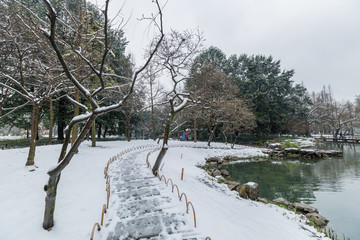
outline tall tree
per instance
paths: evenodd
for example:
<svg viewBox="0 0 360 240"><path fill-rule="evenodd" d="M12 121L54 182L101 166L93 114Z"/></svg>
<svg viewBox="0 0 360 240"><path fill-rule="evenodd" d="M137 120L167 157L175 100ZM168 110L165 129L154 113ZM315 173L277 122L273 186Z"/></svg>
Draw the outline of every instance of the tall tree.
<svg viewBox="0 0 360 240"><path fill-rule="evenodd" d="M134 72L131 82L130 87L125 95L116 103L109 105L102 106L96 101L96 97L101 93L117 88L113 85L107 86L108 82L115 78L124 78L114 73L108 73L105 67L109 52L111 51L109 43L109 21L108 16L109 0L106 0L102 12L104 20L102 28L94 35L88 34L88 45L95 41L102 41L102 53L100 57L90 60L89 56L93 56L90 48L86 51L82 49L75 49L72 41L66 42L58 38L57 31L62 29L64 21L58 18L77 19L73 16L67 16L69 12L65 11L60 14L52 5L49 1L43 0L45 6L47 10L48 21L50 26L42 26L43 33L56 55L62 69L68 80L72 83L73 87L80 91L85 103L77 102L78 105L85 109L85 113L73 118L65 131L66 135L58 161L58 165L48 172L49 178L48 182L44 189L46 192L45 205L45 209L43 225L44 229L51 229L54 224L54 215L56 195L61 172L70 162L86 134L90 129L93 123L98 116L121 108L133 91L135 83L141 73L150 62L157 51L163 38L162 9L158 1L154 2L157 8L158 13L149 18L155 25L160 32L160 36L152 48L144 64ZM71 66L65 58L65 52L69 52L74 53L79 56L87 67L89 77L98 87L94 89L88 88L78 79L73 75ZM81 122L85 122L84 125L72 146L67 150L72 129L74 125ZM76 29L67 28L71 35L76 35Z"/></svg>
<svg viewBox="0 0 360 240"><path fill-rule="evenodd" d="M27 105L31 105L31 136L29 152L26 165L34 165L36 142L38 134L38 121L41 104L51 96L59 92L66 87L66 83L62 81L61 76L56 83L54 73L56 72L55 68L54 56L51 50L44 40L41 36L42 34L37 25L29 25L33 20L25 11L21 11L21 6L10 2L4 8L4 14L0 21L2 22L0 31L1 39L4 39L6 43L12 47L13 51L0 53L8 56L8 60L5 67L2 68L0 74L0 86L23 98L24 102L17 102L13 109L6 114L1 117L3 117L15 110Z"/></svg>
<svg viewBox="0 0 360 240"><path fill-rule="evenodd" d="M166 95L168 110L168 118L165 125L163 137L163 144L152 170L154 174L158 171L162 161L168 149L168 141L172 123L177 114L178 114L191 102L189 94L178 90L181 83L187 79L185 71L190 69L192 62L192 60L200 50L203 40L202 34L198 30L188 31L181 33L173 30L165 38L156 55L156 62L158 65L159 69L163 69L170 79L172 84L172 90Z"/></svg>
<svg viewBox="0 0 360 240"><path fill-rule="evenodd" d="M219 127L223 127L223 133L230 131L240 131L241 128L246 129L252 129L254 126L254 119L253 115L249 110L244 101L238 98L237 97L239 89L234 84L231 78L219 70L219 68L209 63L205 63L202 67L195 72L193 72L191 78L186 83L186 89L190 92L194 99L197 99L198 103L196 107L200 110L205 120L210 133L208 140L208 146L209 146L218 128Z"/></svg>

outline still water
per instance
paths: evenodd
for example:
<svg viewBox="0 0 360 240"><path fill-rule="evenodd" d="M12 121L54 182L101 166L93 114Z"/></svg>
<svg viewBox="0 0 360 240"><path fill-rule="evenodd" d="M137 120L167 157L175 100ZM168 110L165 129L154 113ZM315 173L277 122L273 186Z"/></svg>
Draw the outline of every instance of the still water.
<svg viewBox="0 0 360 240"><path fill-rule="evenodd" d="M292 202L301 202L318 208L320 214L329 219L328 227L332 227L341 240L344 235L352 240L360 240L360 145L350 144L338 144L330 143L328 144L319 144L316 148L331 149L339 149L343 151L343 158L332 158L317 160L299 160L267 161L256 163L241 163L223 167L228 170L233 180L241 183L245 183L250 181L259 183L260 197L264 197L272 200L279 197L283 197Z"/></svg>

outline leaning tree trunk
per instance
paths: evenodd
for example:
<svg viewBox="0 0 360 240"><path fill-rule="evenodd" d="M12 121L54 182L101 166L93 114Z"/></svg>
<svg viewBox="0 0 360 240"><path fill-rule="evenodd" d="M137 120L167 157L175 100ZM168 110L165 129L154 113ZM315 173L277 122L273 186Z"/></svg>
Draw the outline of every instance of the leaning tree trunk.
<svg viewBox="0 0 360 240"><path fill-rule="evenodd" d="M228 141L227 135L225 130L224 132L223 130L224 139L225 141L225 145L227 145Z"/></svg>
<svg viewBox="0 0 360 240"><path fill-rule="evenodd" d="M36 148L36 142L38 126L39 105L40 104L34 103L33 103L32 113L31 124L31 134L30 147L26 164L26 166L33 165L34 165L35 152Z"/></svg>
<svg viewBox="0 0 360 240"><path fill-rule="evenodd" d="M152 170L154 174L158 171L162 161L164 157L165 156L168 149L168 141L170 133L170 129L173 119L175 116L176 115L171 115L165 127L164 135L163 140L163 144L159 154L154 165Z"/></svg>
<svg viewBox="0 0 360 240"><path fill-rule="evenodd" d="M211 133L208 140L208 145L210 148L210 144L214 136L217 126L217 123L211 131Z"/></svg>
<svg viewBox="0 0 360 240"><path fill-rule="evenodd" d="M53 169L48 172L49 178L47 185L43 186L46 193L45 204L45 208L43 224L43 229L50 230L54 225L54 218L55 204L57 192L57 188L60 178L61 171L67 166L79 147L86 134L92 126L93 123L97 116L92 115L87 121L84 127L81 131L78 137L71 147L68 153L66 154L67 147L70 140L71 130L73 126L71 126L66 136L61 153L59 159L57 167Z"/></svg>

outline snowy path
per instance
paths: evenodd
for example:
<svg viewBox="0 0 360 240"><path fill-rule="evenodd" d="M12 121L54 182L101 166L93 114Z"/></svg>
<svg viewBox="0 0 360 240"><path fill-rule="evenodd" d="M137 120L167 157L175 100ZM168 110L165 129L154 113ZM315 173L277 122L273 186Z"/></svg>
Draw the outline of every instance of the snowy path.
<svg viewBox="0 0 360 240"><path fill-rule="evenodd" d="M151 170L147 168L145 161L146 155L149 150L147 149L126 154L112 164L109 170L109 175L112 176L111 181L111 199L110 208L114 215L105 224L104 230L108 233L102 234L104 239L108 240L127 239L140 239L144 238L157 239L206 239L197 235L190 216L185 214L185 203L180 201L175 194L171 192L171 187L166 187L163 181L161 182L153 176Z"/></svg>

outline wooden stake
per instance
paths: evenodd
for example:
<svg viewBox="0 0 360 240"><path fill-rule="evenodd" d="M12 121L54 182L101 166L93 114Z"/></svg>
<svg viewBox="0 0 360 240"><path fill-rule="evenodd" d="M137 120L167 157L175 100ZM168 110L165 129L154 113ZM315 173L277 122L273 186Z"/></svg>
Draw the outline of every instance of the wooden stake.
<svg viewBox="0 0 360 240"><path fill-rule="evenodd" d="M184 168L182 168L181 179L182 180L183 180Z"/></svg>

